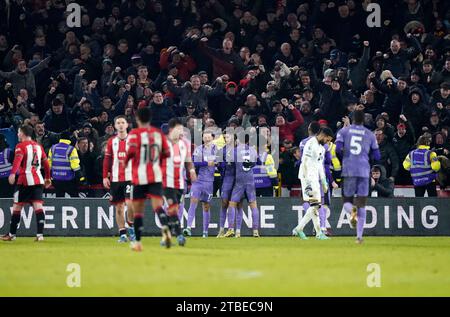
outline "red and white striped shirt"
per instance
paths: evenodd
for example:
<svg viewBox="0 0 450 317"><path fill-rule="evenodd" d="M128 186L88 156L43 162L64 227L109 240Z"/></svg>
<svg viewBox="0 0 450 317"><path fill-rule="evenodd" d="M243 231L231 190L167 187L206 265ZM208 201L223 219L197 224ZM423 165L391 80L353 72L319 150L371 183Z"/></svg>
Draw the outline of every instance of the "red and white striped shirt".
<svg viewBox="0 0 450 317"><path fill-rule="evenodd" d="M103 163L103 178L107 178L109 173L109 175L111 182L120 182L131 181L131 160L127 165L125 161L127 154L127 138L123 139L119 138L119 136L114 136L109 139L106 147L105 152Z"/></svg>
<svg viewBox="0 0 450 317"><path fill-rule="evenodd" d="M45 179L50 179L50 169L45 152L42 146L34 141L24 141L18 144L15 149L15 155L11 174L19 173L17 184L25 186L44 185L44 179L41 172L41 167L44 166L45 175Z"/></svg>
<svg viewBox="0 0 450 317"><path fill-rule="evenodd" d="M130 159L132 162L132 183L135 185L142 185L163 182L163 175L161 166L164 159L170 155L170 150L166 136L158 129L153 127L147 128L138 128L131 131L128 136L127 163Z"/></svg>
<svg viewBox="0 0 450 317"><path fill-rule="evenodd" d="M170 156L163 161L163 170L164 176L163 183L164 187L179 189L184 189L185 166L185 162L191 159L191 146L190 142L186 139L181 139L176 143L168 142L170 150Z"/></svg>

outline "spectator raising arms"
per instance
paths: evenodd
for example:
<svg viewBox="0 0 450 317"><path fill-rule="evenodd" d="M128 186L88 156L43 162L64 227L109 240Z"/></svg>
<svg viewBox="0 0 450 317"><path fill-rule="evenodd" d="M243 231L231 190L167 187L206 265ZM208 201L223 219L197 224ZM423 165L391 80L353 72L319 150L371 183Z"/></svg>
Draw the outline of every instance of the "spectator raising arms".
<svg viewBox="0 0 450 317"><path fill-rule="evenodd" d="M102 144L114 133L112 123L115 117L123 114L129 121L130 128L136 128L135 115L140 108L150 108L152 113L151 123L159 128L175 116L192 131L201 131L205 126L223 128L230 124L247 128L278 127L280 144L285 141L286 147L271 149L283 153L285 163L281 166L285 175L296 174L293 159L296 154L295 146L308 135L306 126L315 121L335 132L351 122L355 110L364 110L364 125L377 134L382 156L378 185L394 179L397 184L412 185L410 173L399 164L413 150L415 141L425 134L433 141L430 145L440 156L449 157L450 141L448 134L450 123L450 2L442 0L424 1L414 0L404 4L393 1L383 1L383 24L381 28L370 28L365 22L367 1L235 1L215 0L193 1L84 1L80 28L66 28L65 1L11 0L0 6L0 129L12 149L17 142L17 128L24 123L33 126L34 137L46 151L59 141L60 133L69 133L78 150L82 168L86 174L88 183L95 183L99 168Z"/></svg>

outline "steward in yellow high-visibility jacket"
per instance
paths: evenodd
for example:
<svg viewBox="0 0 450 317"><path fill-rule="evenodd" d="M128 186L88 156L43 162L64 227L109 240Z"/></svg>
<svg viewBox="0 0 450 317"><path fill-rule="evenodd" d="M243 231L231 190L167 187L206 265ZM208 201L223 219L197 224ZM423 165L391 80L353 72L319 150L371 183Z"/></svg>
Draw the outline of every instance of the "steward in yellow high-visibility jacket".
<svg viewBox="0 0 450 317"><path fill-rule="evenodd" d="M71 145L71 141L67 138L63 138L59 140L59 142L51 147L48 154L48 159L51 170L51 175L56 193L56 197L64 197L66 192L72 197L78 197L78 180L83 182L84 178L81 172L80 161L76 148Z"/></svg>
<svg viewBox="0 0 450 317"><path fill-rule="evenodd" d="M333 177L338 184L341 180L341 172L342 168L341 163L338 158L336 154L336 145L332 142L330 142L329 145L329 150L331 155L332 163L331 167L330 168L332 172L333 176Z"/></svg>
<svg viewBox="0 0 450 317"><path fill-rule="evenodd" d="M259 159L261 163L254 166L253 170L256 192L257 197L273 197L273 187L278 185L278 176L277 171L275 167L275 162L273 157L269 151L269 149L267 149L259 154Z"/></svg>
<svg viewBox="0 0 450 317"><path fill-rule="evenodd" d="M403 163L404 169L410 171L413 182L416 197L424 197L426 191L428 193L428 197L437 197L436 180L436 174L440 169L441 165L435 152L430 150L431 139L426 136L420 136L418 142L418 147L407 155Z"/></svg>

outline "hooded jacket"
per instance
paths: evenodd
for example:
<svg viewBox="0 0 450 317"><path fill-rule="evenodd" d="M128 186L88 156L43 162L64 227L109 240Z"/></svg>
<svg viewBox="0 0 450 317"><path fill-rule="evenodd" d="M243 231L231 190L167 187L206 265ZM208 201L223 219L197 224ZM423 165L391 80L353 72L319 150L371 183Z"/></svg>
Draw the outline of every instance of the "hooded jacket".
<svg viewBox="0 0 450 317"><path fill-rule="evenodd" d="M384 166L380 165L374 165L373 168L378 168L380 171L380 178L376 182L375 186L371 186L371 184L370 183L370 188L371 194L373 191L377 191L378 197L381 197L390 198L394 197L394 182L390 179L386 177L386 170Z"/></svg>
<svg viewBox="0 0 450 317"><path fill-rule="evenodd" d="M408 99L403 105L402 112L411 123L415 130L415 135L420 135L421 133L422 127L427 125L429 116L429 111L428 107L424 103L423 95L420 89L411 89L408 95ZM420 96L420 100L417 104L413 104L411 100L412 93L416 93Z"/></svg>
<svg viewBox="0 0 450 317"><path fill-rule="evenodd" d="M376 89L383 93L385 96L382 107L383 111L388 112L390 119L391 117L396 121L402 110L402 105L404 105L407 101L408 94L406 90L402 91L398 90L397 85L395 82L390 86L387 85L387 79L393 79L389 77L381 82L378 79L374 78L370 81L375 85Z"/></svg>

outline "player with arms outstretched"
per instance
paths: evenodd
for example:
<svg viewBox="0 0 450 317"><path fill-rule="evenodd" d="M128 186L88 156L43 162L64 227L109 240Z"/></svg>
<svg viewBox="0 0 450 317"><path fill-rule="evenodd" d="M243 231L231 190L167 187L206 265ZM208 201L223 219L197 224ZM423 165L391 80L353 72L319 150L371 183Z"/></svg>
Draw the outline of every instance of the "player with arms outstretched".
<svg viewBox="0 0 450 317"><path fill-rule="evenodd" d="M355 110L353 114L353 124L342 129L338 132L336 140L336 153L342 157L343 197L345 211L351 214L350 223L352 227L357 226L357 243L362 243L362 239L366 216L366 200L369 193L370 175L370 155L376 161L380 159L380 154L377 142L374 134L369 130L363 126L364 120L364 112L361 110Z"/></svg>
<svg viewBox="0 0 450 317"><path fill-rule="evenodd" d="M181 121L176 118L172 118L168 123L169 132L168 135L168 141L170 152L170 156L163 161L163 178L164 194L167 204L167 211L169 227L176 235L179 246L184 246L186 241L184 236L181 231L179 216L178 217L179 206L185 187L185 171L188 170L191 181L195 182L197 178L191 155L191 145L189 141L183 137L183 126Z"/></svg>
<svg viewBox="0 0 450 317"><path fill-rule="evenodd" d="M328 191L328 186L324 168L325 150L324 145L332 140L333 136L331 129L325 127L321 129L317 135L310 138L305 144L301 158L302 160L299 171L299 179L301 180L301 184L303 196L303 200L309 204L309 207L306 211L298 226L293 229L293 234L304 240L308 239L303 231L307 223L312 219L317 239L323 240L327 238L320 228L319 215L319 209L321 208L322 198L322 193L326 194Z"/></svg>
<svg viewBox="0 0 450 317"><path fill-rule="evenodd" d="M16 233L21 216L21 212L23 205L28 204L32 205L36 215L37 227L37 233L35 241L39 242L44 240L43 233L45 221L45 215L43 209L43 188L47 188L51 185L49 164L43 147L39 144L32 140L33 128L28 125L24 125L19 128L18 134L19 142L15 149L15 155L12 169L8 180L11 185L14 185L17 171L18 175L17 186L14 195L13 211L10 223L10 231L0 238L4 241L12 241L16 239ZM43 179L41 172L41 167L44 168L45 175Z"/></svg>
<svg viewBox="0 0 450 317"><path fill-rule="evenodd" d="M119 230L119 242L128 242L127 231L125 225L125 202L128 204L127 213L128 233L130 241L134 241L135 237L133 225L132 209L131 202L129 201L131 189L131 161L125 166L125 161L127 153L127 136L128 122L125 116L121 115L114 118L114 123L117 134L109 139L105 151L103 163L103 184L105 188L110 189L110 203L115 206L116 212L116 220Z"/></svg>
<svg viewBox="0 0 450 317"><path fill-rule="evenodd" d="M168 249L171 245L171 235L168 223L168 218L163 208L163 194L162 181L163 183L162 161L170 155L170 149L166 138L160 130L150 125L151 115L149 108L142 108L138 110L136 117L138 128L132 130L128 136L128 149L125 164L132 160L132 186L130 196L132 203L134 218L134 225L136 240L131 243L132 250L137 251L142 251L142 246L141 239L143 228L144 205L146 199L151 199L151 204L154 211L157 215L161 224L162 240L164 244Z"/></svg>

